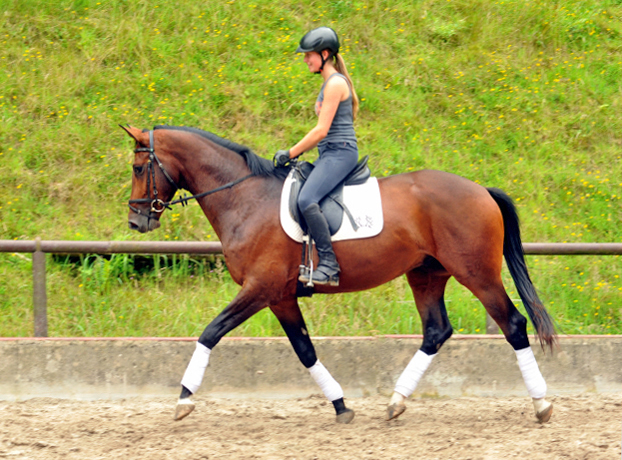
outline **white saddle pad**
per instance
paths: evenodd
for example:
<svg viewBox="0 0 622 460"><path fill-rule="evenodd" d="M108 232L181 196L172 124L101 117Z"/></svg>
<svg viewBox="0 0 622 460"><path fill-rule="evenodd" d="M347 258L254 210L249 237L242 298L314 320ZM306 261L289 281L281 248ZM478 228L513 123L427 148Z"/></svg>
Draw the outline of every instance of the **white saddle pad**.
<svg viewBox="0 0 622 460"><path fill-rule="evenodd" d="M344 213L341 227L331 239L335 241L373 237L380 233L383 227L383 215L378 180L372 176L365 184L344 187L343 201L353 217L358 229L354 230L348 216ZM288 236L298 242L303 242L303 232L299 224L293 219L289 210L289 201L292 183L295 179L292 170L285 181L280 202L280 219L282 227Z"/></svg>

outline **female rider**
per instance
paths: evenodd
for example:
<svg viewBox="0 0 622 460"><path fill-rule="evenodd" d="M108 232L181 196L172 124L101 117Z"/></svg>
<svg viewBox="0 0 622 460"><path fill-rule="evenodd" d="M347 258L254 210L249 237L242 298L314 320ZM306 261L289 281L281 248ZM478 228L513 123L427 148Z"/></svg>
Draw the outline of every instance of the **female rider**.
<svg viewBox="0 0 622 460"><path fill-rule="evenodd" d="M328 224L320 209L319 202L335 188L356 166L358 159L357 140L353 126L353 121L358 110L358 99L344 61L339 53L339 40L334 30L327 27L320 27L309 32L301 39L297 52L305 54L304 61L311 72L321 75L324 81L315 105L318 123L303 139L288 150L279 150L274 157L274 162L277 167L286 165L288 161L317 146L320 156L314 163L314 168L300 191L297 205L305 219L311 236L315 242L319 257L319 263L312 276L313 284L338 286L340 269L333 250ZM308 277L301 275L299 281L308 282Z"/></svg>

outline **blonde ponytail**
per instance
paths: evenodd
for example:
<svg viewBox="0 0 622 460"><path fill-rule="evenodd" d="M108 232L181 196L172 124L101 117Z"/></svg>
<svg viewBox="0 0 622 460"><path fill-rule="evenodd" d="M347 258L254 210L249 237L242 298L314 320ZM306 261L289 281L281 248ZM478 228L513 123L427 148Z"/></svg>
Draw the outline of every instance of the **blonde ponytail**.
<svg viewBox="0 0 622 460"><path fill-rule="evenodd" d="M351 78L349 74L344 60L340 53L335 56L335 69L340 73L345 76L349 83L352 94L352 100L353 118L356 119L359 107L359 101Z"/></svg>

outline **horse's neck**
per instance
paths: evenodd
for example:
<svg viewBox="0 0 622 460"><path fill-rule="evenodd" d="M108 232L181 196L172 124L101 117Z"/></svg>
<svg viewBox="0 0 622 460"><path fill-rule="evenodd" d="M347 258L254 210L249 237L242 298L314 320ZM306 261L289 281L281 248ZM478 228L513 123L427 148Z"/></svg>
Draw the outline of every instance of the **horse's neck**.
<svg viewBox="0 0 622 460"><path fill-rule="evenodd" d="M212 226L224 248L234 245L238 246L252 242L255 238L257 229L266 229L278 223L278 194L274 194L274 188L268 186L267 179L260 177L253 177L230 188L226 189L204 198L200 202L202 209Z"/></svg>
<svg viewBox="0 0 622 460"><path fill-rule="evenodd" d="M271 202L270 197L274 194L274 204L278 207L278 194L268 179L260 177L252 177L236 185L206 196L197 200L219 238L224 245L232 238L239 238L244 231L244 221L256 221L266 217L266 209L261 207L257 206L257 197ZM200 159L198 163L194 161L185 161L184 187L193 195L212 190L247 176L251 173L244 160L235 151L224 157L221 151L216 154L212 152L202 152L196 155L192 155L192 160Z"/></svg>

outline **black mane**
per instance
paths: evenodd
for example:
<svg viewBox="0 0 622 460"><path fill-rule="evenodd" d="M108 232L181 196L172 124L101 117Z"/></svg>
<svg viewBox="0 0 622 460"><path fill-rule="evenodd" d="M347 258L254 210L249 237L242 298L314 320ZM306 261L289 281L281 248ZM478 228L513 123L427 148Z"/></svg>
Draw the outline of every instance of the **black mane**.
<svg viewBox="0 0 622 460"><path fill-rule="evenodd" d="M249 148L243 145L238 144L209 132L197 128L181 126L158 125L154 127L154 130L161 129L182 131L192 133L198 135L211 141L218 145L233 151L237 153L243 157L248 167L254 175L272 177L283 179L287 176L290 168L275 168L272 161L261 157L256 154Z"/></svg>

